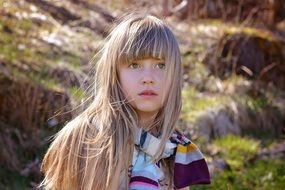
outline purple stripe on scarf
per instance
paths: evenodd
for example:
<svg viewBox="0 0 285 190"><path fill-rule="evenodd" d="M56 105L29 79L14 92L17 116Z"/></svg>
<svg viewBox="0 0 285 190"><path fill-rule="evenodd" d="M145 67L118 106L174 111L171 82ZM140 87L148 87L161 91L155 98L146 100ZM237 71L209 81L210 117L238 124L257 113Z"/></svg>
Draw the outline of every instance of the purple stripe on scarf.
<svg viewBox="0 0 285 190"><path fill-rule="evenodd" d="M130 182L130 183L135 182L142 182L154 185L158 187L158 182L155 181L149 178L148 178L141 176L133 176L135 177L131 177Z"/></svg>
<svg viewBox="0 0 285 190"><path fill-rule="evenodd" d="M190 163L186 165L175 163L174 170L174 183L176 188L181 188L186 187L190 185L199 184L210 184L210 176L206 162L204 159L202 159Z"/></svg>

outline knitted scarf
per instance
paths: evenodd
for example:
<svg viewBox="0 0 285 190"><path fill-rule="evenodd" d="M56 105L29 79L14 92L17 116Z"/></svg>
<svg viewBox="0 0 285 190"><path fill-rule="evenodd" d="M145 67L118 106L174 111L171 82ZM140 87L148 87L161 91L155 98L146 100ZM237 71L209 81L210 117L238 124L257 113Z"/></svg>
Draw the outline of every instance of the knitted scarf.
<svg viewBox="0 0 285 190"><path fill-rule="evenodd" d="M174 155L174 184L175 188L181 188L196 184L210 184L210 177L207 165L203 155L196 145L184 136L176 131L172 134L171 138L167 141L162 158L166 158ZM133 157L132 164L129 171L130 181L129 188L132 190L156 190L161 189L162 185L160 182L165 178L164 173L160 165L160 161L156 163L152 163L151 159L155 154L159 147L160 139L143 130L144 129L140 129L136 135L135 140L135 145Z"/></svg>

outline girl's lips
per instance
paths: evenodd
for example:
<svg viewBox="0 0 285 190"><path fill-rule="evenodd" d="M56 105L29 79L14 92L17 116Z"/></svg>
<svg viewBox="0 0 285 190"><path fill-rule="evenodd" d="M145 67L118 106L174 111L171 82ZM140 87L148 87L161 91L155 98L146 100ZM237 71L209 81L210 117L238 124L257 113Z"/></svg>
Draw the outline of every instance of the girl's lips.
<svg viewBox="0 0 285 190"><path fill-rule="evenodd" d="M138 96L145 98L149 98L157 96L158 95L147 95L143 94Z"/></svg>
<svg viewBox="0 0 285 190"><path fill-rule="evenodd" d="M156 97L158 95L150 95L142 94L138 96L142 97L141 98L147 99Z"/></svg>
<svg viewBox="0 0 285 190"><path fill-rule="evenodd" d="M157 95L154 91L150 90L145 90L141 92L140 91L139 96L148 97L157 96Z"/></svg>

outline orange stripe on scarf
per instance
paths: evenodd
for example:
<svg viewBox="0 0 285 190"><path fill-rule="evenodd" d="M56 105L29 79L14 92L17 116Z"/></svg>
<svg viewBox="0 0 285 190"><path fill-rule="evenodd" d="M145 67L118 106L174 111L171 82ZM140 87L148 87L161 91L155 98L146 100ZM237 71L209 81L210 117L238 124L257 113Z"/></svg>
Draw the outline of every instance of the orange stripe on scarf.
<svg viewBox="0 0 285 190"><path fill-rule="evenodd" d="M198 149L196 145L192 143L190 144L186 146L185 146L178 144L177 147L177 152L182 153L194 152L195 151Z"/></svg>

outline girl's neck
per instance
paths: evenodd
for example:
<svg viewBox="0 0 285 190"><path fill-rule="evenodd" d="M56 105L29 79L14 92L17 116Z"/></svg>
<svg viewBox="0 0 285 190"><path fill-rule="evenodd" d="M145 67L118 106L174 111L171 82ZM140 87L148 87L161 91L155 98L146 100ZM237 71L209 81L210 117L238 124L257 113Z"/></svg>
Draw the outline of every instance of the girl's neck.
<svg viewBox="0 0 285 190"><path fill-rule="evenodd" d="M150 129L151 124L153 123L157 113L141 112L139 114L138 112L139 123L139 127L145 129L145 130L150 132L154 135L155 135L156 137L158 132L157 132L156 128L154 128Z"/></svg>

